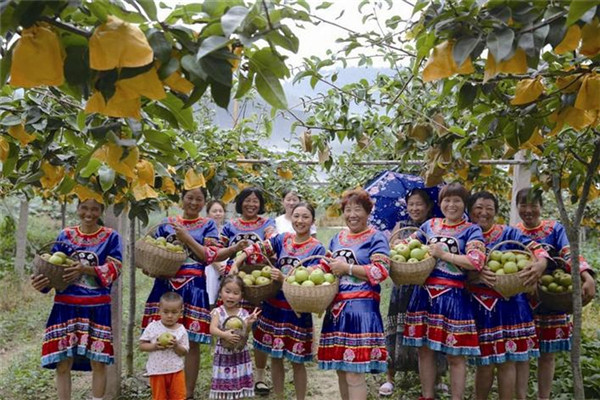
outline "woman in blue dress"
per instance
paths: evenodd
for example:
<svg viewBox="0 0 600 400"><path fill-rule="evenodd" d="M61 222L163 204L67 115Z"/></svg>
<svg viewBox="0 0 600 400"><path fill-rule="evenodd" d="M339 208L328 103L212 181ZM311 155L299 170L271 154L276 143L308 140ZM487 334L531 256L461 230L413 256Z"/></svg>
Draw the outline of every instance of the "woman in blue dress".
<svg viewBox="0 0 600 400"><path fill-rule="evenodd" d="M298 316L291 308L281 289L275 297L264 302L253 333L254 341L254 348L269 355L271 359L271 371L274 392L277 398L284 399L284 357L292 363L296 400L306 399L307 377L305 363L313 360L312 350L313 330L312 315L304 312ZM311 230L315 217L314 207L306 203L299 203L292 209L291 218L295 233L282 233L269 239L246 248L242 254L236 258L231 272L236 273L238 268L244 261L249 264L266 264L265 257L277 258L276 269L271 272L272 279L281 281L304 259L317 255L325 255L326 249L319 241L311 236ZM306 266L318 264L320 259L314 259L302 264Z"/></svg>
<svg viewBox="0 0 600 400"><path fill-rule="evenodd" d="M389 263L389 245L385 236L367 224L373 205L372 201L366 191L357 189L345 193L342 198L343 217L348 228L343 230L332 238L330 245L333 261L328 264L322 263L323 269L338 276L340 280L339 292L325 315L318 350L319 369L336 370L341 399L367 399L367 389L365 373L381 373L387 370L387 354L383 324L380 312L380 283L388 277Z"/></svg>
<svg viewBox="0 0 600 400"><path fill-rule="evenodd" d="M240 216L229 221L223 228L220 235L221 243L225 246L237 245L239 243L259 243L276 235L275 221L270 218L266 218L261 216L265 211L264 197L261 189L254 187L249 187L241 191L235 199L236 211ZM265 370L268 357L266 353L254 349L254 353L255 363L256 367L254 371L255 383L255 393L262 395L266 395L270 392L270 388L265 382ZM230 259L224 272L228 273L234 260Z"/></svg>
<svg viewBox="0 0 600 400"><path fill-rule="evenodd" d="M120 275L122 267L122 247L120 235L110 228L102 226L98 223L105 206L95 200L81 198L76 210L81 222L78 226L68 227L60 232L51 252L61 251L76 261L73 266L65 267L64 279L71 284L62 291L55 291L54 304L46 326L42 350L42 367L56 369L57 399L66 400L71 399L71 370L92 371L92 398L100 399L104 396L106 385L106 365L114 364L113 337L111 323L111 298L110 293L112 284ZM32 282L33 287L42 292L48 292L49 279L41 275L33 275Z"/></svg>
<svg viewBox="0 0 600 400"><path fill-rule="evenodd" d="M571 325L568 314L550 311L542 306L537 306L534 310L534 316L540 347L540 358L538 362L538 399L550 399L555 366L554 361L555 353L560 352L571 351ZM516 194L516 203L519 215L523 222L518 224L517 228L524 234L542 245L552 257L561 257L569 263L571 259L570 246L564 227L557 221L541 220L541 210L543 205L541 191L535 191L531 188L523 188ZM584 259L580 257L580 274L582 282L582 299L584 304L594 298L596 289L593 271ZM517 375L522 376L529 375L529 364L518 365ZM550 270L556 268L556 263L549 263Z"/></svg>
<svg viewBox="0 0 600 400"><path fill-rule="evenodd" d="M485 250L481 228L465 220L464 215L469 193L460 183L452 183L442 188L439 194L439 204L445 218L433 218L425 222L421 227L427 237L417 233L416 237L423 242L428 242L430 255L438 259L435 268L423 286L414 290L407 312L403 344L419 348L419 372L422 389L422 399L434 399L436 372L435 350L446 354L450 372L452 399L463 399L466 377L466 356L479 356L478 338L470 296L466 289L467 270L481 270L485 261Z"/></svg>
<svg viewBox="0 0 600 400"><path fill-rule="evenodd" d="M174 216L166 218L156 231L155 237L165 237L168 243L178 240L186 246L190 254L178 271L175 277L168 279L157 278L147 300L142 321L142 328L146 327L149 323L160 318L159 311L159 299L166 291L175 291L183 298L184 304L182 323L188 333L190 348L185 360L185 369L187 398L193 398L200 365L200 344L210 344L210 307L207 290L205 268L213 262L224 260L243 248L243 243L233 247L223 248L220 243L216 224L212 219L201 217L200 213L204 207L207 193L205 187L196 187L186 184L181 197L182 216Z"/></svg>
<svg viewBox="0 0 600 400"><path fill-rule="evenodd" d="M539 346L530 305L525 294L519 294L507 299L491 288L495 280L495 274L487 265L482 268L480 281L469 285L469 290L473 297L475 318L477 325L481 355L474 360L477 367L475 382L475 398L479 400L488 398L493 382L495 367L497 370L499 399L523 399L527 396L528 376L519 376L516 372L518 363L529 363L530 359L539 357ZM535 260L519 273L527 286L534 286L545 270L549 256L542 246L532 240L512 226L494 224L499 202L494 195L483 190L471 196L469 203L469 215L472 221L482 228L485 245L488 252L501 242L509 240L521 243L534 254ZM507 243L497 248L498 251L522 250L515 245Z"/></svg>

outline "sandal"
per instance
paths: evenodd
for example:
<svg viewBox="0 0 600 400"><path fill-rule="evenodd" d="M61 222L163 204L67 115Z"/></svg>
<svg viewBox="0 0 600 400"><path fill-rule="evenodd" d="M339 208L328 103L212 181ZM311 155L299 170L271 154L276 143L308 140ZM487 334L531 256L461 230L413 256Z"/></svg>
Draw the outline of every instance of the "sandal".
<svg viewBox="0 0 600 400"><path fill-rule="evenodd" d="M254 386L254 390L256 395L263 396L267 396L270 392L270 388L265 382L261 381L257 381Z"/></svg>
<svg viewBox="0 0 600 400"><path fill-rule="evenodd" d="M391 382L386 382L380 386L379 391L379 395L384 397L388 397L393 395L394 389L394 384Z"/></svg>

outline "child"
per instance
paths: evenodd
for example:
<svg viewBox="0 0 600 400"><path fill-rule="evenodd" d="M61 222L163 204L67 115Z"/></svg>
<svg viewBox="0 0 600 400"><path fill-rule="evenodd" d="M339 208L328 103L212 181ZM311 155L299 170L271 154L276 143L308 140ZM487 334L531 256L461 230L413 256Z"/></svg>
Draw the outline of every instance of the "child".
<svg viewBox="0 0 600 400"><path fill-rule="evenodd" d="M223 322L230 316L237 316L245 322L247 332L256 320L260 311L256 308L251 315L239 305L242 298L243 283L241 277L234 275L228 275L222 279L219 292L223 304L212 311L211 315L210 334L218 338L213 360L213 376L209 399L237 399L254 396L252 369L252 363L247 345L242 351L234 351L223 347L223 340L234 344L243 339L232 330L224 330Z"/></svg>
<svg viewBox="0 0 600 400"><path fill-rule="evenodd" d="M149 376L153 400L184 400L186 396L185 378L183 370L184 366L184 357L189 349L188 335L184 327L178 321L182 315L183 309L183 300L180 295L175 292L166 292L160 297L159 306L160 320L153 321L145 329L141 337L139 346L140 350L150 352L146 368Z"/></svg>

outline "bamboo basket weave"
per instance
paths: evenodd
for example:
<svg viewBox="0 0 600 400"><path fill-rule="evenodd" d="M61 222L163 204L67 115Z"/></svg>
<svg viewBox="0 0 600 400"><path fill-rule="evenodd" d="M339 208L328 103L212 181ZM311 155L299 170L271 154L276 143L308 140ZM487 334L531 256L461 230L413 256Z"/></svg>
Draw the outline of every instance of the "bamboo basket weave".
<svg viewBox="0 0 600 400"><path fill-rule="evenodd" d="M308 286L294 285L288 283L286 278L283 283L283 292L286 299L296 314L303 313L313 313L320 314L324 312L330 305L339 291L339 278L336 278L335 282L329 285ZM301 261L301 264L312 259L323 259L330 262L328 257L318 255L309 257ZM295 268L287 275L291 276L297 268Z"/></svg>
<svg viewBox="0 0 600 400"><path fill-rule="evenodd" d="M541 284L538 284L538 298L542 306L548 310L572 314L573 310L573 292L561 293L546 292L541 289ZM561 258L552 258L558 266L558 269L562 269L566 271L566 261Z"/></svg>
<svg viewBox="0 0 600 400"><path fill-rule="evenodd" d="M234 344L224 340L221 340L221 345L225 348L230 350L236 352L242 351L245 347L247 343L248 339L247 325L245 321L242 321L243 325L243 329L237 329L233 330L234 333L240 335L241 339L238 343ZM236 318L240 318L236 316L228 316L223 323L223 328L228 320Z"/></svg>
<svg viewBox="0 0 600 400"><path fill-rule="evenodd" d="M496 280L492 288L506 298L509 298L520 293L524 293L532 291L532 288L524 285L523 280L519 275L519 273L512 273L514 274L500 275L496 275ZM531 260L535 259L534 255L529 251L525 245L517 241L507 240L498 243L490 250L486 259L486 264L489 262L491 253L503 245L508 244L516 245L521 247L525 250L506 250L516 254L523 254L528 255Z"/></svg>
<svg viewBox="0 0 600 400"><path fill-rule="evenodd" d="M70 246L70 244L63 242L52 241L42 246L36 253L33 260L33 270L34 274L41 274L50 280L50 286L57 291L62 291L68 287L70 283L65 281L63 277L65 266L53 264L41 257L42 251L51 245L58 244L62 244Z"/></svg>
<svg viewBox="0 0 600 400"><path fill-rule="evenodd" d="M419 262L414 263L402 262L398 262L391 260L390 273L390 277L395 285L405 285L410 284L419 285L423 285L435 267L436 263L436 258L429 256L429 257ZM418 231L428 239L427 235L421 229L414 227L404 227L395 232L390 238L390 243L392 242L393 238L401 232L407 230L413 230Z"/></svg>
<svg viewBox="0 0 600 400"><path fill-rule="evenodd" d="M263 301L276 296L282 285L281 282L277 281L271 279L268 284L257 286L256 285L250 286L244 285L243 290L243 298L253 305L260 305ZM243 267L243 271L250 274L253 271L262 269L265 265L247 265ZM272 268L276 268L271 263L265 255L266 262Z"/></svg>
<svg viewBox="0 0 600 400"><path fill-rule="evenodd" d="M157 227L166 223L160 223L149 228L145 235L135 243L135 261L136 267L140 268L148 275L152 277L163 278L167 278L174 277L181 266L187 258L187 252L173 252L144 241L145 237L150 235ZM181 243L174 242L176 245Z"/></svg>

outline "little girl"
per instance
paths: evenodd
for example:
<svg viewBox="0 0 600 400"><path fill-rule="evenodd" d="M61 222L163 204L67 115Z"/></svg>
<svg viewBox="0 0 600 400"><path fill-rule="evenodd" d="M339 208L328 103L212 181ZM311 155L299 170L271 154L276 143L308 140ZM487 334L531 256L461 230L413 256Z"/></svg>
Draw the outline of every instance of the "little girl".
<svg viewBox="0 0 600 400"><path fill-rule="evenodd" d="M210 334L218 338L213 359L213 375L209 399L237 399L254 396L252 369L252 362L247 345L242 351L229 350L223 346L223 340L234 344L243 339L232 330L225 330L223 325L225 320L231 316L237 316L245 322L247 332L256 320L260 312L257 308L250 314L239 305L242 298L243 283L242 279L235 275L227 275L221 282L219 294L223 304L212 311L211 315Z"/></svg>

